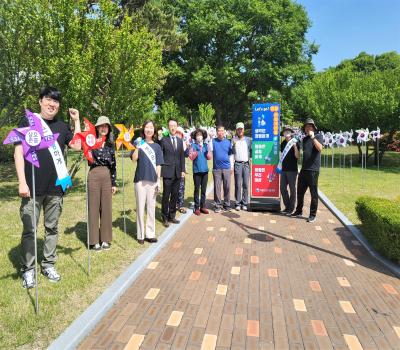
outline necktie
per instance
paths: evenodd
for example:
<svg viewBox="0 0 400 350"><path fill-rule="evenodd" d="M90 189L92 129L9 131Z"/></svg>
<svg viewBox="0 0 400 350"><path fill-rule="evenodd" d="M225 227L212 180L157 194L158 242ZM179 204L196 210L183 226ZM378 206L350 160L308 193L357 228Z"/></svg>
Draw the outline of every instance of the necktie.
<svg viewBox="0 0 400 350"><path fill-rule="evenodd" d="M173 145L175 152L177 148L176 141L176 137L173 137Z"/></svg>

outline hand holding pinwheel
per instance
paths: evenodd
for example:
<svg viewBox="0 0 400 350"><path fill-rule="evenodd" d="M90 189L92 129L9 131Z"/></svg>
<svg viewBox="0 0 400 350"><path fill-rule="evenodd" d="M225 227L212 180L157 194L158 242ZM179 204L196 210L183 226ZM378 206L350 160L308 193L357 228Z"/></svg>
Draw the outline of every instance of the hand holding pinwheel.
<svg viewBox="0 0 400 350"><path fill-rule="evenodd" d="M81 141L83 146L83 150L85 158L89 161L90 164L94 161L91 150L101 148L106 139L104 135L98 138L96 136L96 130L94 125L89 122L86 118L84 118L85 130L84 132L76 133L73 138L71 142L73 143Z"/></svg>

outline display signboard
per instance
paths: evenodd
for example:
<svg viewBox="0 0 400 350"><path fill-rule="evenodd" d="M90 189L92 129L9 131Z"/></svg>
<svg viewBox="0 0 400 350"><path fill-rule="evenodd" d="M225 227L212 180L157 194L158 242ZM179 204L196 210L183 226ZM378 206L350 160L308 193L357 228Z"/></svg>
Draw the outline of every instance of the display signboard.
<svg viewBox="0 0 400 350"><path fill-rule="evenodd" d="M252 154L250 206L254 208L256 207L262 209L263 205L267 209L280 210L280 195L279 186L280 176L276 171L276 167L279 163L280 149L280 103L265 103L263 104L254 104L252 108Z"/></svg>

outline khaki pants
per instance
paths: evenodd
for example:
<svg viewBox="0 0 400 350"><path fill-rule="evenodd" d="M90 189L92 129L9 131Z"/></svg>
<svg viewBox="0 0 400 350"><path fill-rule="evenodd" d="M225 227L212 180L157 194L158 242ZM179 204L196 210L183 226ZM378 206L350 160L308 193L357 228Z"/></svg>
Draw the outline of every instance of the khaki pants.
<svg viewBox="0 0 400 350"><path fill-rule="evenodd" d="M158 183L146 181L140 181L134 184L136 196L137 227L137 239L142 241L145 237L148 238L155 238L155 216L156 194L155 190ZM146 203L147 205L147 211L146 228L145 225L144 218L144 214Z"/></svg>
<svg viewBox="0 0 400 350"><path fill-rule="evenodd" d="M103 166L93 168L89 171L88 180L88 192L89 214L89 244L92 245L104 242L110 243L112 239L112 195L110 171L107 167Z"/></svg>
<svg viewBox="0 0 400 350"><path fill-rule="evenodd" d="M45 232L43 250L43 259L40 265L44 268L49 267L54 265L57 259L56 250L58 239L58 221L62 211L62 196L54 196L46 195L44 196L36 196L35 204L36 216L36 228L38 225L41 208L43 207ZM34 268L35 261L34 238L34 228L33 207L34 203L33 198L23 198L21 202L20 213L21 220L23 225L23 229L21 241L21 256L22 272L30 270Z"/></svg>

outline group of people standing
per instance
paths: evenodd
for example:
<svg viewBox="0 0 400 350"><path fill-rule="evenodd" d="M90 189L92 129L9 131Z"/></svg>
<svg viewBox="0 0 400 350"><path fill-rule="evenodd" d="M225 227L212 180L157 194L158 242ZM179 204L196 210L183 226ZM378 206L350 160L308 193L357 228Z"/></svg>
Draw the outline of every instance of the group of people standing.
<svg viewBox="0 0 400 350"><path fill-rule="evenodd" d="M135 150L131 152L130 158L137 163L134 178L134 187L136 198L137 239L139 244L156 243L155 220L156 196L162 192L161 220L165 227L180 222L176 217L176 211L185 212L183 207L186 171L185 158L189 158L193 162L194 202L194 215L209 214L206 204L206 193L209 170L208 161L212 159L212 171L214 183L214 212L231 211L230 192L232 174L234 175L235 191L235 210L247 210L249 197L249 185L251 154L251 141L244 133L244 123L236 123L236 132L232 140L227 139L224 126L220 125L216 127L217 137L209 139L206 130L197 129L192 132L190 143L183 139L183 130L173 118L168 123L168 135L158 139L158 132L154 121L148 120L143 123L140 137L135 142ZM45 232L41 273L52 282L58 282L61 278L54 265L57 259L56 248L58 240L58 222L62 209L64 190L58 183L57 166L49 148L38 150L37 155L41 167L36 168L36 201L32 197L32 180L31 165L25 160L22 145L16 143L14 156L19 185L19 194L22 199L20 213L23 229L21 243L21 255L23 282L23 288L33 288L35 284L35 264L34 217L38 224L40 212L43 208ZM89 242L91 249L98 251L110 249L112 238L112 195L116 193L116 162L112 127L109 119L101 115L95 124L96 137L104 140L101 147L91 150L92 159L89 163L88 185L89 229ZM307 120L305 126L306 136L303 141L303 165L298 179L297 206L294 212L297 171L297 160L299 156L299 149L297 144L291 149L283 163L281 187L282 196L285 207L284 212L296 216L302 215L304 194L309 186L312 198L309 222L315 220L318 201L317 185L322 141L313 121ZM75 135L81 131L80 126L79 111L71 108L67 110L74 125L74 134L68 124L56 118L61 102L61 94L56 88L46 87L39 94L40 113L36 114L49 133L59 134L55 143L62 159L65 146L80 151L82 144L76 141ZM282 151L291 138L292 130L285 129ZM25 117L21 122L20 127L30 126ZM290 197L287 191L287 185L290 189ZM35 206L36 216L32 214Z"/></svg>

